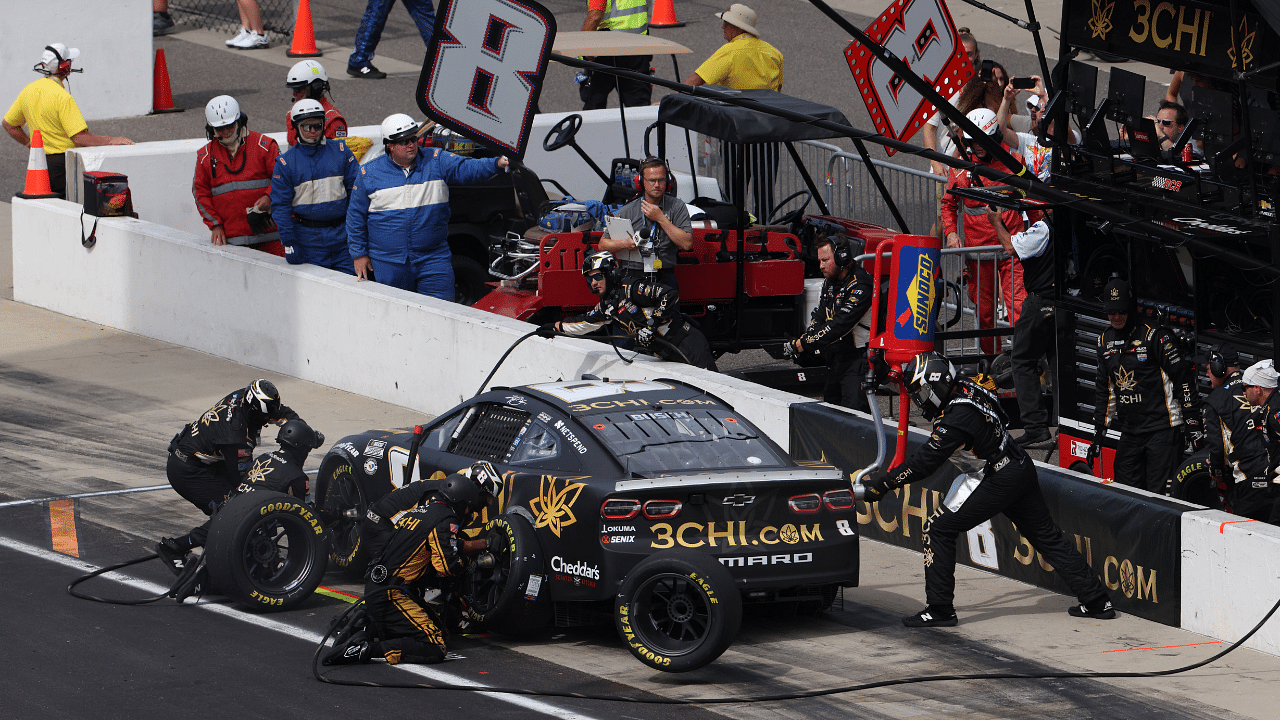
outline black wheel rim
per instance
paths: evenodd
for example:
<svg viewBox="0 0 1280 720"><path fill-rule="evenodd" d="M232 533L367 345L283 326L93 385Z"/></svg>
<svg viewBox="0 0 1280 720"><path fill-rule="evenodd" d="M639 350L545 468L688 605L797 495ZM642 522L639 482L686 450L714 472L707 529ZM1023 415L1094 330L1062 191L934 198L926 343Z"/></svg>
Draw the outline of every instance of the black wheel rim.
<svg viewBox="0 0 1280 720"><path fill-rule="evenodd" d="M634 594L631 627L645 645L670 657L688 653L700 646L707 637L712 627L711 603L702 587L685 575L674 573L662 573L646 579Z"/></svg>
<svg viewBox="0 0 1280 720"><path fill-rule="evenodd" d="M350 474L342 474L334 477L331 481L325 498L324 515L332 520L332 525L326 528L331 544L333 555L337 558L350 560L354 554L359 542L363 501L362 495L358 484Z"/></svg>
<svg viewBox="0 0 1280 720"><path fill-rule="evenodd" d="M314 531L306 521L296 515L278 514L268 514L255 523L246 537L241 558L242 567L246 575L258 589L267 594L278 595L287 593L302 585L314 565L315 559L310 551L309 534L314 536Z"/></svg>
<svg viewBox="0 0 1280 720"><path fill-rule="evenodd" d="M496 562L494 567L489 569L474 568L468 579L469 585L470 607L479 615L486 615L497 607L512 577L513 553L508 543L506 533L490 533L490 545L489 552L494 555Z"/></svg>

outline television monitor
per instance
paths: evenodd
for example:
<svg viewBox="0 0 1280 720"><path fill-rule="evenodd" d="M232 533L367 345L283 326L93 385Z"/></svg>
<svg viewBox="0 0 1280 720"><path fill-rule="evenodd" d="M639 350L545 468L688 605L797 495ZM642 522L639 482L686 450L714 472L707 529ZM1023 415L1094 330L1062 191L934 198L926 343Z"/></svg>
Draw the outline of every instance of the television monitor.
<svg viewBox="0 0 1280 720"><path fill-rule="evenodd" d="M1143 109L1146 77L1120 68L1112 68L1110 72L1108 92L1108 97L1111 101L1111 106L1106 117L1125 126L1131 130L1136 129L1143 115Z"/></svg>
<svg viewBox="0 0 1280 720"><path fill-rule="evenodd" d="M1201 121L1195 138L1201 141L1206 158L1223 149L1233 141L1233 103L1231 93L1204 87L1194 87L1190 106L1188 110L1190 117Z"/></svg>
<svg viewBox="0 0 1280 720"><path fill-rule="evenodd" d="M1082 123L1086 122L1095 107L1098 68L1079 61L1073 60L1068 64L1067 90L1070 94L1072 99L1068 112L1081 118Z"/></svg>
<svg viewBox="0 0 1280 720"><path fill-rule="evenodd" d="M1249 111L1251 135L1256 159L1261 162L1273 165L1280 165L1280 119L1276 111L1264 108L1250 106Z"/></svg>

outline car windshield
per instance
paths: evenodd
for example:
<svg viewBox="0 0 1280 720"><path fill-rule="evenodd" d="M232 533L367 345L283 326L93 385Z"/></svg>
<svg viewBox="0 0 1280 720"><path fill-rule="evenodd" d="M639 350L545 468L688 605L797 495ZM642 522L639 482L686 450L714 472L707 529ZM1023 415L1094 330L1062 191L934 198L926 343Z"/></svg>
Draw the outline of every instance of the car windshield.
<svg viewBox="0 0 1280 720"><path fill-rule="evenodd" d="M619 460L628 472L644 475L705 469L762 468L786 466L786 461L760 438L758 431L727 410L700 410L595 415L583 419L592 432Z"/></svg>

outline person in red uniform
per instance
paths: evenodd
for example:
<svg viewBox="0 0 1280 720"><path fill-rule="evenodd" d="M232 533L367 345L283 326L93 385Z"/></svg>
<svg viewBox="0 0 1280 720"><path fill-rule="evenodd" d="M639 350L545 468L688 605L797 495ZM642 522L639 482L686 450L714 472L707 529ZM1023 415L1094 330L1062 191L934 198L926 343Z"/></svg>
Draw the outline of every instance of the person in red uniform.
<svg viewBox="0 0 1280 720"><path fill-rule="evenodd" d="M224 95L213 98L205 108L207 144L198 151L193 184L193 193L202 219L210 229L212 244L246 246L283 257L284 249L270 214L270 186L273 168L280 151L275 140L247 129L247 118L234 98Z"/></svg>
<svg viewBox="0 0 1280 720"><path fill-rule="evenodd" d="M292 92L293 105L304 99L312 99L320 102L325 111L324 122L324 137L331 139L347 137L348 125L344 117L331 101L329 80L325 69L319 62L307 59L296 63L287 74L286 85ZM292 107L286 112L287 144L291 147L297 144L297 131L292 122Z"/></svg>
<svg viewBox="0 0 1280 720"><path fill-rule="evenodd" d="M961 199L949 191L953 188L967 188L974 184L970 172L952 169L941 204L941 216L948 248L994 246L991 253L965 256L969 297L978 307L980 329L994 328L997 278L1009 315L1010 324L1016 323L1026 291L1022 281L1022 272L1017 260L1003 251L998 236L986 214L986 203L977 200ZM960 144L975 163L1005 172L1011 172L1004 164L997 161L966 134ZM1001 130L995 113L985 107L970 111L967 117L977 127L999 141ZM1002 213L1003 224L1011 236L1026 230L1020 213L1010 210ZM999 337L982 337L980 342L983 352L990 355L1000 351ZM1021 163L1023 159L1017 152L1004 146L1015 160Z"/></svg>

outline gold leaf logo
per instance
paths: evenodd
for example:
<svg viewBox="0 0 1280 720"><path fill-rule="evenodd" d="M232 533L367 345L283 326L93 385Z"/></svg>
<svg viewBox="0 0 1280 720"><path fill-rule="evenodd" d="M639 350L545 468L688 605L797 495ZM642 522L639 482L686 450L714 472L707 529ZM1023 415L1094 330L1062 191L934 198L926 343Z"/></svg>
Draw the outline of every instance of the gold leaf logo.
<svg viewBox="0 0 1280 720"><path fill-rule="evenodd" d="M1248 17L1241 18L1239 38L1237 38L1236 28L1232 28L1232 41L1227 53L1232 62L1232 68L1237 68L1236 46L1238 42L1240 51L1240 66L1242 70L1249 67L1253 63L1252 46L1256 38L1256 30L1250 31L1248 25Z"/></svg>
<svg viewBox="0 0 1280 720"><path fill-rule="evenodd" d="M789 544L797 544L800 540L799 532L795 526L791 524L786 524L779 531L779 538L783 541Z"/></svg>
<svg viewBox="0 0 1280 720"><path fill-rule="evenodd" d="M264 481L266 477L275 469L270 466L270 461L266 459L257 459L247 475L247 479L249 483L256 483Z"/></svg>
<svg viewBox="0 0 1280 720"><path fill-rule="evenodd" d="M1133 390L1136 386L1135 371L1127 371L1121 366L1116 375L1116 382L1118 390L1123 391Z"/></svg>
<svg viewBox="0 0 1280 720"><path fill-rule="evenodd" d="M1092 0L1093 15L1088 24L1089 28L1092 32L1092 37L1106 39L1107 34L1113 29L1111 18L1114 11L1115 3L1102 0Z"/></svg>
<svg viewBox="0 0 1280 720"><path fill-rule="evenodd" d="M201 416L200 423L203 425L208 425L219 420L219 415L222 410L227 409L227 406L220 402Z"/></svg>
<svg viewBox="0 0 1280 720"><path fill-rule="evenodd" d="M530 508L536 516L535 529L547 527L559 538L562 529L575 523L577 519L573 512L572 508L586 483L579 482L573 483L566 482L562 489L556 490L556 477L543 475L541 479L538 497L530 501Z"/></svg>

